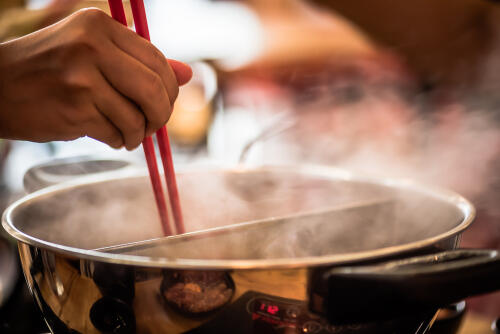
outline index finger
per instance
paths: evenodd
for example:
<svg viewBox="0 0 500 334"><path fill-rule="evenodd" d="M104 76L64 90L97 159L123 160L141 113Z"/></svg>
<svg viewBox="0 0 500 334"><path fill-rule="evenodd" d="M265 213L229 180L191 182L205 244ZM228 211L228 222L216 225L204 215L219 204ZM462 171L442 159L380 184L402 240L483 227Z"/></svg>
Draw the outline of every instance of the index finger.
<svg viewBox="0 0 500 334"><path fill-rule="evenodd" d="M178 84L182 86L183 85L190 81L190 78L191 80L193 74L192 70L190 66L182 62L172 59L167 59L167 60L175 74L177 79Z"/></svg>
<svg viewBox="0 0 500 334"><path fill-rule="evenodd" d="M155 47L152 43L136 34L137 33L111 19L110 30L110 37L112 41L116 46L148 67L160 75L169 91L175 90L175 87L171 87L171 79L174 75L179 86L186 83L192 78L192 72L190 66L179 61L166 58L160 50Z"/></svg>

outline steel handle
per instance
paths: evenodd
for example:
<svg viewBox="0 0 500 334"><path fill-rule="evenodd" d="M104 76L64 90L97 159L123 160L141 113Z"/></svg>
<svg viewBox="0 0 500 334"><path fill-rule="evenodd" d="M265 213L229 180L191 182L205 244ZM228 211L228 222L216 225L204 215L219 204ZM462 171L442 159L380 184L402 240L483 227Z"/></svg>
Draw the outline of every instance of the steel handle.
<svg viewBox="0 0 500 334"><path fill-rule="evenodd" d="M498 250L474 250L453 250L435 254L392 261L374 265L362 266L338 267L327 271L323 276L326 292L322 299L321 312L334 324L364 323L368 322L393 319L410 314L417 314L440 308L471 296L490 292L500 289L500 256Z"/></svg>

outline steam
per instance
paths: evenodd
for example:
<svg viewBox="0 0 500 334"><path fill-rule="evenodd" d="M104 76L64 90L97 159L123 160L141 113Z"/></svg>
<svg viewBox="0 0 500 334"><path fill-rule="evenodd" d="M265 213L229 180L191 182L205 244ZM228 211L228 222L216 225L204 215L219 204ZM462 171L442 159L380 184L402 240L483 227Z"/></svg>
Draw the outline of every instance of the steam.
<svg viewBox="0 0 500 334"><path fill-rule="evenodd" d="M331 182L324 178L277 171L268 173L258 170L227 173L216 170L204 170L179 175L178 182L187 231L193 231L267 218L287 216L329 209L353 203L388 198L394 210L347 216L338 215L333 219L300 220L271 229L235 235L216 243L211 242L161 249L165 257L178 258L254 258L297 257L373 249L428 238L451 228L460 221L456 211L413 194L392 192L355 182ZM500 132L495 122L494 115L483 110L469 110L457 103L423 115L419 105L391 91L377 91L376 93L364 92L364 99L342 104L321 103L319 99L297 111L280 115L278 121L289 125L279 130L276 136L264 136L253 145L261 145L265 163L285 163L298 165L306 162L339 166L359 173L392 178L407 178L452 189L473 200L475 204L492 215L499 215L495 199L484 195L489 192L495 196L494 186L499 182L497 168L500 145ZM69 246L90 249L161 237L161 230L148 177L118 180L89 186L43 201L21 214L22 230L37 238ZM426 220L421 219L422 212L426 212ZM252 159L251 147L248 158Z"/></svg>
<svg viewBox="0 0 500 334"><path fill-rule="evenodd" d="M248 162L263 161L267 163L316 163L337 166L360 173L383 177L398 178L408 178L428 184L451 189L474 201L476 205L499 216L498 206L488 202L492 196L498 196L494 189L499 186L500 126L494 111L469 107L465 104L456 103L430 107L417 98L408 99L391 91L379 91L375 88L365 94L363 98L353 103L342 104L322 103L320 98L312 104L298 106L288 121L295 125L283 133L260 143L265 154L249 156Z"/></svg>
<svg viewBox="0 0 500 334"><path fill-rule="evenodd" d="M363 73L352 78L342 76L334 80L287 91L283 88L263 95L264 101L245 96L263 130L241 148L246 163L283 164L299 165L305 163L325 164L379 177L406 178L454 190L468 198L485 214L499 218L498 198L500 147L500 129L494 106L485 99L473 104L473 95L465 95L451 103L430 103L429 96L414 95L415 89L394 79L385 85L383 78L366 80ZM341 184L284 173L224 173L213 169L179 176L178 182L187 231L193 231L271 217L280 217L325 209L389 195L355 183ZM42 203L26 219L24 230L41 239L82 248L95 248L162 237L149 181L146 177L105 183ZM412 235L424 238L458 221L447 208L430 210L433 204L424 199L401 194L390 194L396 209L390 214L370 215L368 238L345 240L344 235L356 235L356 230L349 230L349 226L363 227L363 216L326 226L322 220L317 224L302 224L295 229L283 228L256 238L244 234L217 244L223 251L210 253L211 244L197 250L198 257L247 257L298 256L322 254L327 251L364 250L408 241L408 226L415 226ZM324 236L324 245L338 245L338 249L302 247ZM184 257L190 254L185 248L165 254L170 257ZM427 212L427 220L423 223L420 218L422 212Z"/></svg>
<svg viewBox="0 0 500 334"><path fill-rule="evenodd" d="M178 179L187 230L192 231L258 220L267 222L248 229L243 229L192 242L155 246L142 253L133 254L170 258L197 258L240 259L285 258L325 255L375 249L427 238L449 230L461 221L460 211L448 204L420 194L357 181L316 174L309 174L293 168L262 169L226 171L204 171L181 174ZM31 236L57 244L86 249L94 249L162 237L160 225L149 183L146 177L128 178L92 184L42 197L17 212L14 219L17 228ZM424 207L430 211L423 222L420 214Z"/></svg>
<svg viewBox="0 0 500 334"><path fill-rule="evenodd" d="M289 73L274 73L265 78L260 92L257 84L230 92L228 101L248 109L261 126L254 138L249 139L250 145L243 145L245 164L281 164L300 165L306 163L314 163L340 167L359 173L379 177L404 178L430 185L454 190L473 202L478 211L478 218L473 226L481 228L471 234L475 239L466 246L485 247L498 247L500 212L498 202L500 195L500 118L497 110L500 104L495 92L500 90L498 86L499 49L485 60L480 78L488 82L471 82L459 86L442 88L432 92L421 92L402 78L390 78L376 69L365 69L356 64L346 75L338 75L328 66L338 66L325 62L321 71L304 74L302 68L288 69ZM276 247L289 248L291 257L298 255L302 240L298 230L288 230L268 244L276 255ZM415 216L432 212L429 207L417 201L412 212ZM390 227L387 216L374 219L371 224ZM446 216L437 214L430 219L436 224L445 224ZM417 219L413 222L424 229L431 227ZM324 230L324 234L342 232L333 228ZM404 198L394 198L411 206ZM387 237L382 235L373 235L374 239ZM478 241L477 233L484 235ZM338 64L339 68L351 65ZM398 239L396 232L393 241ZM235 128L231 123L227 127ZM328 76L330 70L334 75Z"/></svg>
<svg viewBox="0 0 500 334"><path fill-rule="evenodd" d="M84 187L75 187L69 191L57 192L45 197L41 200L32 202L28 208L19 210L13 219L17 228L31 236L52 243L84 249L90 249L117 244L153 238L162 236L161 227L158 217L153 196L150 191L142 191L142 187L148 184L139 179L127 179L127 182L116 182L89 184Z"/></svg>

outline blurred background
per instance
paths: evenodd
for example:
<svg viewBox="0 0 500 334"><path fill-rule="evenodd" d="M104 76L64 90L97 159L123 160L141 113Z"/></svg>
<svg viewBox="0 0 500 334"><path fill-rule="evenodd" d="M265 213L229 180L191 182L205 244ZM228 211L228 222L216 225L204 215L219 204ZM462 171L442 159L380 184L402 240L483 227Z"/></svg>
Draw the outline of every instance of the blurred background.
<svg viewBox="0 0 500 334"><path fill-rule="evenodd" d="M366 2L343 0L243 0L239 1L181 0L145 0L152 41L167 57L189 62L194 68L194 77L190 84L182 88L172 117L168 125L177 169L207 165L316 163L333 165L372 175L409 178L452 189L473 201L479 211L476 223L464 235L462 247L500 248L500 77L500 4L485 0L381 0ZM22 176L30 166L53 159L85 155L126 159L144 165L142 148L132 152L113 150L94 140L83 138L72 142L37 143L0 141L0 208L23 194ZM0 40L5 41L44 27L83 7L99 7L107 11L107 0L0 0ZM475 317L470 320L486 323L500 315L500 293L468 300L469 309Z"/></svg>

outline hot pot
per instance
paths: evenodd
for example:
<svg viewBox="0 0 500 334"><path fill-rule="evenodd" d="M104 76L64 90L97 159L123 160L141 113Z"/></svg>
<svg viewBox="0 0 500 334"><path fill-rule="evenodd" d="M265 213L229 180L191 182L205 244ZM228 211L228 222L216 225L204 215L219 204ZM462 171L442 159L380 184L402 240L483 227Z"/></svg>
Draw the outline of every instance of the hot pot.
<svg viewBox="0 0 500 334"><path fill-rule="evenodd" d="M424 333L433 321L438 308L471 295L500 289L500 259L495 250L457 250L461 234L474 220L474 208L467 200L452 192L419 185L409 181L365 178L343 171L320 166L213 169L208 171L179 173L178 178L187 231L185 235L162 238L148 178L142 171L131 170L118 175L90 176L39 190L12 204L3 215L3 226L18 242L23 271L31 291L53 333L414 333Z"/></svg>

